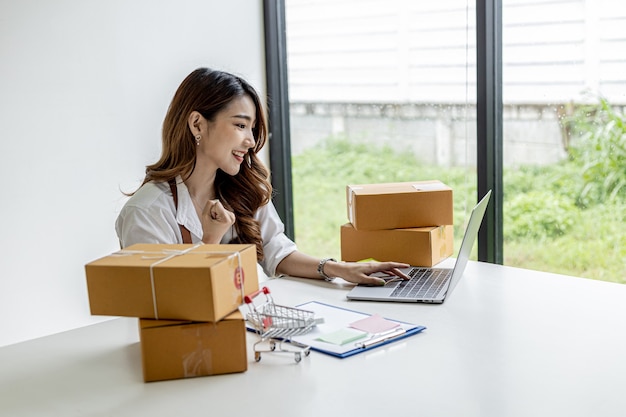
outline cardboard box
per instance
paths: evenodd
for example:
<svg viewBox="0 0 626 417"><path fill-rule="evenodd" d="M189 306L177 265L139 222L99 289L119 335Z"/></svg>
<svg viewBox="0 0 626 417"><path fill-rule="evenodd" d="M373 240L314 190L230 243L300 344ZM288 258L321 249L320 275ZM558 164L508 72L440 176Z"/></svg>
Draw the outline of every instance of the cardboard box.
<svg viewBox="0 0 626 417"><path fill-rule="evenodd" d="M420 181L413 182L354 185L347 185L347 198L348 220L358 230L377 230L407 228L447 225L453 225L453 193L451 188L439 181Z"/></svg>
<svg viewBox="0 0 626 417"><path fill-rule="evenodd" d="M403 262L415 266L431 267L442 261L453 254L453 225L431 227L368 231L357 230L349 223L341 226L341 256L343 261L357 261L370 258L380 261L390 261Z"/></svg>
<svg viewBox="0 0 626 417"><path fill-rule="evenodd" d="M242 292L246 295L258 290L257 260L255 244L203 245L180 244L176 245L138 244L87 264L86 272L91 314L160 319L174 319L216 322L234 311L244 302Z"/></svg>
<svg viewBox="0 0 626 417"><path fill-rule="evenodd" d="M139 319L143 374L145 382L242 372L247 371L246 328L242 314L238 311L217 322L194 322Z"/></svg>

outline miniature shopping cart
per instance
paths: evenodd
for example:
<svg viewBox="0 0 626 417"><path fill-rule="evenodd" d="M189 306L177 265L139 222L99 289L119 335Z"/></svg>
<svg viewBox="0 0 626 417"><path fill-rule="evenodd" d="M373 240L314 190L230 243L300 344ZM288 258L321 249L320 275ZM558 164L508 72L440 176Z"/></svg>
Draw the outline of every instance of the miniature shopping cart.
<svg viewBox="0 0 626 417"><path fill-rule="evenodd" d="M307 357L310 353L310 346L293 341L292 337L310 332L316 324L314 312L275 304L268 288L263 288L244 298L250 310L246 317L249 322L260 336L261 339L254 344L255 359L258 363L261 359L261 352L276 352L293 353L296 363L301 361L303 353ZM265 296L265 302L255 304L254 299L263 292Z"/></svg>

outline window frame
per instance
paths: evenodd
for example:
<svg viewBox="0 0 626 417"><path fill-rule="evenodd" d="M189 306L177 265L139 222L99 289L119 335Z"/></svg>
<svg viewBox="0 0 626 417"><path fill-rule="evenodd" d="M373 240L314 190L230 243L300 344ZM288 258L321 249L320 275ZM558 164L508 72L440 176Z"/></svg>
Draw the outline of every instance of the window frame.
<svg viewBox="0 0 626 417"><path fill-rule="evenodd" d="M476 0L476 27L477 123L477 201L491 189L492 197L479 232L478 243L478 260L491 263L503 264L503 131L502 96L502 0Z"/></svg>
<svg viewBox="0 0 626 417"><path fill-rule="evenodd" d="M266 67L266 81L269 133L269 156L271 171L271 181L274 191L273 202L285 226L285 234L295 242L295 226L294 222L291 159L290 125L287 64L285 8L285 0L264 0L264 23Z"/></svg>

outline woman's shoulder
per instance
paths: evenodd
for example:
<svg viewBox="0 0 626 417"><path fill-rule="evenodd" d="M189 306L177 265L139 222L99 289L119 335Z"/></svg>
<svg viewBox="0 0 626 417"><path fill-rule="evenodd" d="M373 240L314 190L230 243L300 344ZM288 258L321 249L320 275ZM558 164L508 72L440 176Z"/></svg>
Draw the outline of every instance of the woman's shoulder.
<svg viewBox="0 0 626 417"><path fill-rule="evenodd" d="M282 227L283 223L273 203L271 201L266 204L262 205L255 213L255 220L261 223L262 228L270 224L278 224Z"/></svg>
<svg viewBox="0 0 626 417"><path fill-rule="evenodd" d="M176 213L168 183L156 183L150 182L141 186L126 202L122 208L115 222L116 232L123 247L136 243L173 243L177 241L176 235L178 228L176 220Z"/></svg>
<svg viewBox="0 0 626 417"><path fill-rule="evenodd" d="M269 201L258 208L255 214L255 217L260 217L264 216L273 215L273 213L276 213L276 209L272 201Z"/></svg>
<svg viewBox="0 0 626 417"><path fill-rule="evenodd" d="M162 205L172 199L169 184L162 182L155 182L151 181L142 185L129 199L124 207L148 208Z"/></svg>

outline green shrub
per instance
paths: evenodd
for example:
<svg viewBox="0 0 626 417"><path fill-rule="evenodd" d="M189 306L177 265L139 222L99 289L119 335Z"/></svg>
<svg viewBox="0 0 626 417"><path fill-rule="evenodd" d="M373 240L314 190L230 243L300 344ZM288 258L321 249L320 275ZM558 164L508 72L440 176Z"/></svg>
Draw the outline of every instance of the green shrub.
<svg viewBox="0 0 626 417"><path fill-rule="evenodd" d="M339 232L341 224L348 223L346 201L346 185L427 180L438 179L452 187L454 191L455 236L462 237L465 217L476 202L476 176L471 168L443 168L418 163L413 153L399 153L387 146L377 146L367 145L341 137L334 137L326 140L318 145L292 157L292 167L296 242L302 251L319 256L340 256L340 243Z"/></svg>
<svg viewBox="0 0 626 417"><path fill-rule="evenodd" d="M504 169L504 264L513 266L616 282L626 282L626 236L623 232L623 225L626 221L626 202L617 200L599 204L576 197L585 184L575 159L546 167L524 167L514 170ZM321 257L340 257L340 226L347 222L345 186L349 184L440 179L454 189L455 246L458 250L468 212L476 201L476 175L473 167L463 168L438 167L419 164L413 155L395 152L388 148L367 146L344 138L333 138L292 158L293 176L294 211L296 242L302 252Z"/></svg>
<svg viewBox="0 0 626 417"><path fill-rule="evenodd" d="M599 105L584 105L579 107L568 121L575 136L570 154L574 163L581 168L581 172L584 184L579 194L579 201L586 205L594 202L613 201L619 198L623 199L626 195L626 117L618 112L604 99L600 99Z"/></svg>
<svg viewBox="0 0 626 417"><path fill-rule="evenodd" d="M504 240L526 240L530 242L543 241L547 239L564 235L569 231L575 222L576 208L569 198L544 191L531 191L519 194L505 201L503 209L504 215Z"/></svg>

